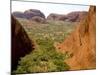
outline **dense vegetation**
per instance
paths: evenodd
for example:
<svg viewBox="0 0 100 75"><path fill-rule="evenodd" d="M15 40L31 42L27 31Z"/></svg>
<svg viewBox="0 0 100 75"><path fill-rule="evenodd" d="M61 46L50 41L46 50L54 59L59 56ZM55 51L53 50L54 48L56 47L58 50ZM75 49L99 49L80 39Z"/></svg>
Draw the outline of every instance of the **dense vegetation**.
<svg viewBox="0 0 100 75"><path fill-rule="evenodd" d="M20 22L25 29L27 33L31 39L33 41L34 41L36 48L35 46L35 50L34 50L29 54L24 57L23 56L19 62L19 64L16 71L13 72L18 73L28 73L35 72L33 73L42 72L49 72L62 71L69 70L70 67L64 62L65 58L68 57L66 54L64 54L57 52L54 46L54 43L57 42L62 42L67 35L69 35L75 26L74 27L73 23L67 22L57 21L53 22L49 21L47 23L43 24L37 23L30 21L29 21L25 19L19 19Z"/></svg>
<svg viewBox="0 0 100 75"><path fill-rule="evenodd" d="M19 73L24 73L39 72L49 72L60 71L64 71L69 69L69 66L68 65L64 63L65 55L60 53L57 53L55 49L52 45L49 39L45 44L44 41L45 40L40 40L42 41L38 42L39 45L40 43L39 48L35 49L31 54L24 56L26 57L21 58L21 61L19 63L20 65L18 67L16 72Z"/></svg>

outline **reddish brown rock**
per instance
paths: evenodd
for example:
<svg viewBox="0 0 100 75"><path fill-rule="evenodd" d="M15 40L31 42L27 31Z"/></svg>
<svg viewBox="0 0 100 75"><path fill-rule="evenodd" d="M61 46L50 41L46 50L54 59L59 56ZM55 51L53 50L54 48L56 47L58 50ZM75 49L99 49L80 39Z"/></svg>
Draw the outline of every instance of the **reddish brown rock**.
<svg viewBox="0 0 100 75"><path fill-rule="evenodd" d="M72 34L65 39L65 41L57 46L55 47L59 50L58 51L65 53L68 53L71 57L67 60L64 61L69 65L71 69L69 70L73 70L88 69L92 69L96 68L96 7L94 6L90 6L90 8L88 14L85 19L80 22L78 26L77 24L76 30L72 32Z"/></svg>
<svg viewBox="0 0 100 75"><path fill-rule="evenodd" d="M24 29L18 21L12 16L11 19L11 51L12 57L11 55L12 59L12 62L11 60L12 63L11 62L12 65L12 70L15 70L18 64L18 60L20 60L20 58L31 52L34 48L34 45L31 41Z"/></svg>
<svg viewBox="0 0 100 75"><path fill-rule="evenodd" d="M45 21L45 16L40 10L34 9L28 9L30 10L26 10L25 12L13 12L12 15L17 18L21 18L31 20L37 22L41 22L41 23Z"/></svg>
<svg viewBox="0 0 100 75"><path fill-rule="evenodd" d="M87 12L85 11L78 11L76 12L72 12L68 14L67 15L67 19L64 19L72 22L80 22L86 15L87 17Z"/></svg>
<svg viewBox="0 0 100 75"><path fill-rule="evenodd" d="M45 23L45 19L41 17L37 16L33 17L32 16L31 20L39 23Z"/></svg>
<svg viewBox="0 0 100 75"><path fill-rule="evenodd" d="M51 13L51 14L47 16L47 20L59 20L60 16L61 17L67 18L63 16L65 15L63 15L54 13Z"/></svg>
<svg viewBox="0 0 100 75"><path fill-rule="evenodd" d="M24 13L27 17L27 19L31 19L33 17L38 16L45 19L45 15L39 10L35 9L29 9L28 11L27 9Z"/></svg>
<svg viewBox="0 0 100 75"><path fill-rule="evenodd" d="M17 12L13 12L12 14L14 17L21 18L26 18L26 15L22 12L15 11Z"/></svg>
<svg viewBox="0 0 100 75"><path fill-rule="evenodd" d="M82 19L87 15L87 12L85 11L78 11L76 12L72 12L68 14L64 15L51 13L47 18L47 20L54 20L67 21L74 22L78 22Z"/></svg>

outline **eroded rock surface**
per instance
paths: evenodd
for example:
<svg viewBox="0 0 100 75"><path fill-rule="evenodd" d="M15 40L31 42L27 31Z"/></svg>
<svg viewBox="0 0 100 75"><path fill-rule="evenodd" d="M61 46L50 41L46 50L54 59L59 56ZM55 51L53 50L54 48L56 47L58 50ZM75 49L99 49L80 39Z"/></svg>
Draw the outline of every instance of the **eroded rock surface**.
<svg viewBox="0 0 100 75"><path fill-rule="evenodd" d="M72 68L69 70L73 70L88 69L92 69L96 68L96 7L94 6L90 6L90 8L88 14L85 19L80 22L78 26L77 24L76 30L72 32L72 34L65 39L63 43L62 43L55 47L61 52L66 53L68 53L71 57L68 59L64 61Z"/></svg>
<svg viewBox="0 0 100 75"><path fill-rule="evenodd" d="M16 69L16 68L18 64L18 60L20 60L20 58L31 52L34 48L34 45L31 41L24 29L18 21L12 16L11 17L11 51L12 57L11 55L12 59L12 70Z"/></svg>

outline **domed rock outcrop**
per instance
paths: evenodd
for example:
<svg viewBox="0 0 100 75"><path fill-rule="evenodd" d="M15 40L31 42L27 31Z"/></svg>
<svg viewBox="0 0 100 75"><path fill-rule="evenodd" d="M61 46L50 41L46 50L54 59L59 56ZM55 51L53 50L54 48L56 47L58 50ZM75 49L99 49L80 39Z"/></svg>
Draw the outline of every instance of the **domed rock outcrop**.
<svg viewBox="0 0 100 75"><path fill-rule="evenodd" d="M26 10L24 13L27 17L27 19L30 19L35 16L38 16L45 19L45 15L39 10L35 9L28 9L30 10Z"/></svg>
<svg viewBox="0 0 100 75"><path fill-rule="evenodd" d="M74 22L78 22L82 19L87 15L87 12L83 11L78 11L80 12L76 11L78 12L72 12L65 15L58 14L52 13L47 17L47 20L56 20L65 21Z"/></svg>
<svg viewBox="0 0 100 75"><path fill-rule="evenodd" d="M15 13L14 11L12 15L18 18L26 18L26 15L22 12L20 12L16 11Z"/></svg>
<svg viewBox="0 0 100 75"><path fill-rule="evenodd" d="M68 14L67 15L67 19L65 19L65 20L73 22L80 22L87 14L87 12L85 11L78 11L80 12L76 11L78 12L72 12Z"/></svg>
<svg viewBox="0 0 100 75"><path fill-rule="evenodd" d="M45 23L45 19L41 17L37 16L34 17L33 16L31 20L39 23Z"/></svg>
<svg viewBox="0 0 100 75"><path fill-rule="evenodd" d="M22 18L30 20L37 22L44 23L45 21L45 16L40 10L34 9L30 9L28 10L24 11L26 12L13 12L12 15L17 18ZM38 20L39 20L39 21L38 22Z"/></svg>
<svg viewBox="0 0 100 75"><path fill-rule="evenodd" d="M63 15L54 13L51 13L51 14L47 16L47 20L58 20L62 17L67 18Z"/></svg>

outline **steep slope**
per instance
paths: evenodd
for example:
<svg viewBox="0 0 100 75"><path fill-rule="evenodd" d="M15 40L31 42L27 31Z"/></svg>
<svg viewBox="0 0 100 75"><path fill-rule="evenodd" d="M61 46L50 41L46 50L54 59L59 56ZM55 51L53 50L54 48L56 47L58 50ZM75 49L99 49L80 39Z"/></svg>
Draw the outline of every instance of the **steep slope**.
<svg viewBox="0 0 100 75"><path fill-rule="evenodd" d="M11 18L11 41L12 39L11 43L11 47L12 61L12 70L16 69L17 65L18 65L18 61L20 58L21 57L22 57L31 52L32 50L33 48L34 50L34 45L31 41L30 39L21 25L12 15Z"/></svg>
<svg viewBox="0 0 100 75"><path fill-rule="evenodd" d="M63 43L58 45L58 46L55 47L59 50L58 51L69 54L69 56L70 56L68 60L65 60L65 62L71 67L70 71L71 70L87 69L91 69L96 68L96 29L95 31L96 27L96 7L94 6L90 6L90 7L87 17L83 20L82 20L78 26L77 26L75 31L73 32L72 33L69 37L67 37Z"/></svg>

